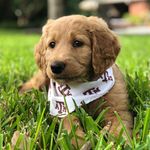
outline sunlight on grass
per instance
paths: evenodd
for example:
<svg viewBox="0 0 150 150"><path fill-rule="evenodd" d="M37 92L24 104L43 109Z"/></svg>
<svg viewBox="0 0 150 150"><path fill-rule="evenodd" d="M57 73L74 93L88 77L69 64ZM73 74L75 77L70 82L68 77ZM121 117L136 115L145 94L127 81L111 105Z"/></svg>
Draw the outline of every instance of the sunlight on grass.
<svg viewBox="0 0 150 150"><path fill-rule="evenodd" d="M134 74L135 72L142 71L145 73L146 73L150 72L150 40L150 36L122 36L120 37L121 47L121 52L117 60L117 62L122 69L123 71L127 71L126 70L130 72L130 74Z"/></svg>
<svg viewBox="0 0 150 150"><path fill-rule="evenodd" d="M73 125L73 130L69 135L62 127L62 121L55 117L53 119L49 114L49 105L47 101L47 95L45 91L42 92L34 90L28 93L21 95L18 94L18 88L23 82L31 77L36 71L36 67L33 56L34 46L38 41L41 35L36 34L30 34L22 31L14 30L4 30L0 29L0 105L0 148L8 149L9 150L11 146L11 139L14 131L19 130L22 134L29 133L31 149L48 149L53 150L62 149L69 150L73 148L70 139L74 134L77 127ZM107 113L107 109L103 110L96 119L94 119L86 113L84 109L76 109L75 113L79 118L86 134L85 137L86 141L90 141L92 144L92 148L97 150L101 149L110 150L114 147L118 150L125 149L134 149L136 150L143 149L147 150L150 146L150 126L149 122L150 118L150 81L149 83L150 75L150 36L121 36L120 41L122 46L122 50L117 60L117 63L123 72L126 80L129 94L130 108L134 115L134 119L133 138L128 137L131 145L125 145L125 140L120 132L119 137L115 138L110 135L103 135L99 132L102 127L104 115ZM116 114L122 125L123 125L118 114ZM124 125L123 128L125 130Z"/></svg>

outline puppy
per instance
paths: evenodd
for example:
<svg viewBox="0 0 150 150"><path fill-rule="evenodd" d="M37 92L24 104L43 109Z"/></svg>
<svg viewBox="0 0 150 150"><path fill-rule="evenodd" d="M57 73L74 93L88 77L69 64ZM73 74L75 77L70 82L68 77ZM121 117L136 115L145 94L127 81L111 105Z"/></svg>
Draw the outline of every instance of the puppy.
<svg viewBox="0 0 150 150"><path fill-rule="evenodd" d="M119 122L114 113L114 111L118 112L126 128L131 136L132 128L132 117L128 109L128 96L123 76L119 69L115 63L116 57L118 56L120 49L120 45L116 36L108 27L104 20L96 17L87 17L79 15L72 15L63 17L56 20L49 20L43 28L42 35L39 42L35 48L35 59L40 71L28 82L22 85L20 92L22 93L31 89L31 88L40 89L46 85L48 88L48 95L50 103L50 114L64 119L63 126L70 134L71 130L71 126L67 114L73 112L75 109L73 98L78 107L82 106L83 103L87 105L87 111L93 114L98 107L101 96L105 101L104 106L97 109L95 115L97 116L103 108L110 107L105 117L106 127L110 122L109 132L117 136L122 128L122 126ZM76 135L83 138L84 136L84 132L80 124L79 119L75 116L71 115L71 119L73 123L79 125L76 131ZM84 139L76 141L72 138L72 143L76 146L77 143L80 147L85 143ZM63 100L65 96L66 102Z"/></svg>

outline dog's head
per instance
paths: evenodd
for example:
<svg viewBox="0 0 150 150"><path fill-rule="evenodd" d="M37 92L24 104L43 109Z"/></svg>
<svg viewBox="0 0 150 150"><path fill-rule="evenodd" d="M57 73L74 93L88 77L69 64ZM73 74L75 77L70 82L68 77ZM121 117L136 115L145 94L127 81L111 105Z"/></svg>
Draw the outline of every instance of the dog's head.
<svg viewBox="0 0 150 150"><path fill-rule="evenodd" d="M39 42L36 46L35 51L35 55L36 61L40 69L47 74L49 78L52 78L56 80L69 82L67 81L82 80L89 80L93 78L99 77L103 72L113 64L120 50L120 46L116 36L108 27L106 23L102 19L95 17L88 17L77 15L69 16L60 18L56 20L48 20L47 24L43 27L43 31L42 36Z"/></svg>

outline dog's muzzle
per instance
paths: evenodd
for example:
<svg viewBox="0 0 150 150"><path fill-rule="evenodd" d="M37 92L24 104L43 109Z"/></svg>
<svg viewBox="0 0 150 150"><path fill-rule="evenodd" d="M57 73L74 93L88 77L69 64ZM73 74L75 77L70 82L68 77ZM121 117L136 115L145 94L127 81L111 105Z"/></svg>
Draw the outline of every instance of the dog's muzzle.
<svg viewBox="0 0 150 150"><path fill-rule="evenodd" d="M66 66L64 62L58 61L56 61L52 63L50 67L52 72L55 74L59 74L62 73L65 68L65 66Z"/></svg>

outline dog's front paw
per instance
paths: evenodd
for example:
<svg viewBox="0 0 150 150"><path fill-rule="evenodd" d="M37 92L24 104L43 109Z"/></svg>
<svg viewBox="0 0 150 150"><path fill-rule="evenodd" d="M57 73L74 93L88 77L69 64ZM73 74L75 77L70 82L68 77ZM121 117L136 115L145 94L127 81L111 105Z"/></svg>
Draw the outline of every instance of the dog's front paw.
<svg viewBox="0 0 150 150"><path fill-rule="evenodd" d="M104 135L109 132L112 125L112 122L110 120L103 128L100 132Z"/></svg>
<svg viewBox="0 0 150 150"><path fill-rule="evenodd" d="M26 82L28 83L25 83L18 87L20 88L18 88L19 94L22 94L31 90L32 88L32 86L30 82Z"/></svg>
<svg viewBox="0 0 150 150"><path fill-rule="evenodd" d="M15 131L11 140L11 148L12 150L16 149L16 147L17 145L20 150L25 150L23 149L29 150L30 145L29 142L29 134L28 133L22 134L18 131Z"/></svg>

